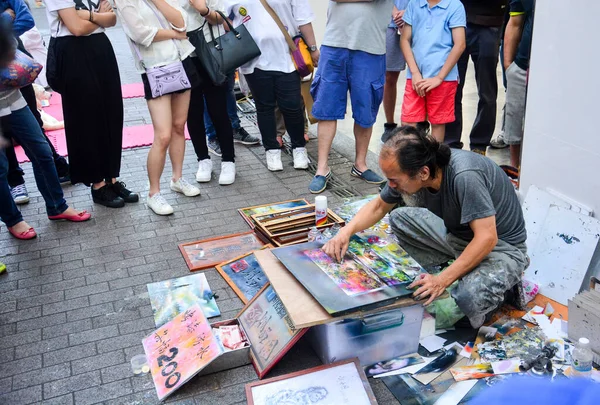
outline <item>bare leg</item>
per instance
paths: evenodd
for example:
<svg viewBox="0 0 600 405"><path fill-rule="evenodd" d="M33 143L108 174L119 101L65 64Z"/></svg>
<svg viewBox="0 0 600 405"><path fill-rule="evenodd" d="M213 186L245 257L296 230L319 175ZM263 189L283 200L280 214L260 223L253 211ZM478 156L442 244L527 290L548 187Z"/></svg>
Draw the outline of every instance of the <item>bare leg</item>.
<svg viewBox="0 0 600 405"><path fill-rule="evenodd" d="M337 121L319 121L318 126L318 165L316 175L326 176L329 171L328 159L332 144L337 128Z"/></svg>
<svg viewBox="0 0 600 405"><path fill-rule="evenodd" d="M513 145L510 145L509 149L510 151L510 158L511 166L518 169L520 168L521 156L521 144L517 144Z"/></svg>
<svg viewBox="0 0 600 405"><path fill-rule="evenodd" d="M368 128L364 128L359 125L355 123L354 125L355 145L356 151L355 166L358 170L362 172L368 169L366 162L366 157L368 152L368 148L371 137L372 131L372 127Z"/></svg>
<svg viewBox="0 0 600 405"><path fill-rule="evenodd" d="M441 143L444 141L445 135L445 124L431 124L431 134L437 141Z"/></svg>
<svg viewBox="0 0 600 405"><path fill-rule="evenodd" d="M397 99L397 85L400 74L400 72L386 72L386 76L384 88L383 105L387 123L395 123L395 107Z"/></svg>
<svg viewBox="0 0 600 405"><path fill-rule="evenodd" d="M160 178L163 172L165 164L167 150L171 140L172 123L171 102L171 95L167 95L159 98L147 101L154 128L154 140L149 152L147 162L147 167L150 184L150 188L149 195L150 197L160 192Z"/></svg>
<svg viewBox="0 0 600 405"><path fill-rule="evenodd" d="M185 93L179 94L172 94L171 100L172 124L171 139L169 147L169 155L171 160L173 181L177 181L182 177L182 173L185 150L185 123L186 125L191 91L186 91Z"/></svg>

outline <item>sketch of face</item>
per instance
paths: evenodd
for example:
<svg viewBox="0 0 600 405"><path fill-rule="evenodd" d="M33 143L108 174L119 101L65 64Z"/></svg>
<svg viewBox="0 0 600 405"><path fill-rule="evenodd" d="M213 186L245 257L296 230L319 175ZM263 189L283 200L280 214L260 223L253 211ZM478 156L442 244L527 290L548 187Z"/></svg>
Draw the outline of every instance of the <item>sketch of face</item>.
<svg viewBox="0 0 600 405"><path fill-rule="evenodd" d="M311 387L304 391L308 394L308 397L311 404L316 403L327 397L328 392L327 392L326 388L322 387Z"/></svg>

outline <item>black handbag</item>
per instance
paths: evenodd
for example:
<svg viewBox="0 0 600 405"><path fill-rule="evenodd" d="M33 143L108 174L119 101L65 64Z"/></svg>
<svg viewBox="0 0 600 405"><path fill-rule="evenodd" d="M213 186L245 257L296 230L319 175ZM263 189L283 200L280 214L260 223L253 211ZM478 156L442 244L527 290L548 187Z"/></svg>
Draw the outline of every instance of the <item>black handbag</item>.
<svg viewBox="0 0 600 405"><path fill-rule="evenodd" d="M220 65L210 51L210 46L208 42L206 42L202 27L196 30L188 33L188 38L190 42L195 48L197 57L208 76L214 85L219 86L226 82L227 76L222 71Z"/></svg>

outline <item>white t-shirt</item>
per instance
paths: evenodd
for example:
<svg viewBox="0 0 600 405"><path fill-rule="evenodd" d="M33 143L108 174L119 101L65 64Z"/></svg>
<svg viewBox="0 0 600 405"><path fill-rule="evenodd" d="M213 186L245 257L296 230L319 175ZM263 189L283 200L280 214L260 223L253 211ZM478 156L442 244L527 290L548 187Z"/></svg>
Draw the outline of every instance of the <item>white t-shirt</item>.
<svg viewBox="0 0 600 405"><path fill-rule="evenodd" d="M266 10L259 0L223 0L226 15L233 15L233 23L234 27L244 24L257 44L261 52L260 56L240 67L240 73L245 74L251 74L256 69L289 73L293 72L295 68L291 58L289 48L283 34L271 16ZM269 4L277 14L292 37L298 35L300 26L310 23L314 20L314 15L307 0L267 0Z"/></svg>
<svg viewBox="0 0 600 405"><path fill-rule="evenodd" d="M99 10L100 0L45 0L47 18L50 26L51 37L58 37L71 36L73 35L59 17L58 11L63 9L74 8L77 4L81 8L89 10L91 9L96 12ZM104 27L99 27L89 35L105 32Z"/></svg>
<svg viewBox="0 0 600 405"><path fill-rule="evenodd" d="M187 13L187 32L194 31L204 25L203 31L207 41L211 41L210 24L208 21L204 26L205 18L201 16L199 11L192 5L191 5L189 0L179 0L179 5ZM222 0L206 0L206 4L210 9L212 11L220 11L224 13L223 2ZM226 34L222 24L218 26L212 26L213 35L216 37Z"/></svg>

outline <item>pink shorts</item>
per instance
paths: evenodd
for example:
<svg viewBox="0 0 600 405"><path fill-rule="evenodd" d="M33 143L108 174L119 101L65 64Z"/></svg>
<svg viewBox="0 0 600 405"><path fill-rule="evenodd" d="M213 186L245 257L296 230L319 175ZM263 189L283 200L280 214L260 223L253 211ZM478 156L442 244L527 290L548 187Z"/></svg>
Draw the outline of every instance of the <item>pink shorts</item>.
<svg viewBox="0 0 600 405"><path fill-rule="evenodd" d="M423 97L419 96L412 86L412 79L407 79L405 89L401 118L403 123L417 123L427 120L433 125L437 125L455 122L455 97L458 85L458 81L445 81L439 86L429 92Z"/></svg>

